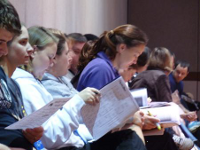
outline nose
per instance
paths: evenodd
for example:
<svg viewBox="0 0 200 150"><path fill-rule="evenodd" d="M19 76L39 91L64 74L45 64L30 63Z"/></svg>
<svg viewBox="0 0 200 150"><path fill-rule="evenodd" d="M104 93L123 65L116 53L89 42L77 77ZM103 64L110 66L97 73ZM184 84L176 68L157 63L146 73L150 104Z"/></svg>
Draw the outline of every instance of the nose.
<svg viewBox="0 0 200 150"><path fill-rule="evenodd" d="M29 42L28 45L27 52L29 56L31 56L33 52L34 51L32 46L31 46Z"/></svg>
<svg viewBox="0 0 200 150"><path fill-rule="evenodd" d="M137 64L138 57L135 57L132 62L132 64Z"/></svg>
<svg viewBox="0 0 200 150"><path fill-rule="evenodd" d="M72 57L70 55L68 58L68 64L71 65L72 61Z"/></svg>

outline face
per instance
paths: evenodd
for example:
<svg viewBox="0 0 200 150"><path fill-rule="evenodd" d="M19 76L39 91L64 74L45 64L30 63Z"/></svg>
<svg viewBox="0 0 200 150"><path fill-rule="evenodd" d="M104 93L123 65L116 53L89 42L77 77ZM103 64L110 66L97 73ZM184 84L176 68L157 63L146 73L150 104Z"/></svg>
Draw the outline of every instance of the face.
<svg viewBox="0 0 200 150"><path fill-rule="evenodd" d="M73 45L69 46L70 51L70 55L72 59L71 65L70 69L75 73L77 72L77 67L79 60L79 56L80 58L81 51L85 43L83 42L75 42Z"/></svg>
<svg viewBox="0 0 200 150"><path fill-rule="evenodd" d="M33 52L33 48L31 46L29 42L29 35L27 30L23 25L21 29L22 31L21 35L14 37L14 38L10 46L9 47L8 52L9 52L7 56L7 57L9 61L17 66L18 66L22 64L28 64L30 57Z"/></svg>
<svg viewBox="0 0 200 150"><path fill-rule="evenodd" d="M8 41L12 40L13 36L14 35L5 29L0 28L0 57L4 55L7 55L8 51L7 44Z"/></svg>
<svg viewBox="0 0 200 150"><path fill-rule="evenodd" d="M53 67L55 68L56 73L58 76L62 76L66 75L68 70L70 66L71 60L72 60L70 55L69 54L69 49L67 43L68 42L66 42L63 50L61 55L56 55L55 59L55 63Z"/></svg>
<svg viewBox="0 0 200 150"><path fill-rule="evenodd" d="M183 80L188 74L188 68L186 67L184 68L180 66L180 63L175 69L173 72L173 75L177 83L178 82L179 82Z"/></svg>
<svg viewBox="0 0 200 150"><path fill-rule="evenodd" d="M124 69L122 70L128 69L129 66L133 64L136 64L137 62L138 57L141 55L144 50L145 46L145 45L142 44L134 47L128 48L127 47L125 44L119 44L121 45L117 46L117 50L118 52L116 56L114 61L116 61L116 66L117 64L116 68L119 69Z"/></svg>
<svg viewBox="0 0 200 150"><path fill-rule="evenodd" d="M32 64L33 66L33 75L38 78L40 79L47 70L49 66L53 65L53 60L56 54L57 48L57 44L55 43L52 44L47 46L46 45L45 49L41 50L38 50L36 45L34 48L35 48L35 51L32 56L33 56Z"/></svg>

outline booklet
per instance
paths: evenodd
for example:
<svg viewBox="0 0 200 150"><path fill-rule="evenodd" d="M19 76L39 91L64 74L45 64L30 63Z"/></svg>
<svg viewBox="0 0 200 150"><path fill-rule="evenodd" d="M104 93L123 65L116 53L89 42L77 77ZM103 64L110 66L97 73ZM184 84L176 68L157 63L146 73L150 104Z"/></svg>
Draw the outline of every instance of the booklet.
<svg viewBox="0 0 200 150"><path fill-rule="evenodd" d="M65 103L72 98L57 98L50 102L49 103L38 110L27 116L26 116L17 122L5 128L6 129L14 130L15 129L23 129L39 127L40 126L46 121L57 111L62 108Z"/></svg>
<svg viewBox="0 0 200 150"><path fill-rule="evenodd" d="M146 114L150 113L149 112L154 116L160 119L159 125L160 124L162 128L166 128L171 127L176 125L180 125L180 115L179 111L176 106L171 105L171 106L158 107L150 108L145 108L140 110L142 111Z"/></svg>
<svg viewBox="0 0 200 150"><path fill-rule="evenodd" d="M121 76L115 80L104 87L100 90L101 94L101 98L100 103L94 106L87 105L83 106L82 110L81 111L83 119L84 122L93 137L94 140L97 140L110 131L120 125L124 123L131 117L132 117L135 112L139 110L138 104L137 103L132 96L124 81Z"/></svg>
<svg viewBox="0 0 200 150"><path fill-rule="evenodd" d="M148 106L147 97L147 89L145 88L141 88L139 89L135 89L130 91L135 100L139 106L140 107L147 107Z"/></svg>

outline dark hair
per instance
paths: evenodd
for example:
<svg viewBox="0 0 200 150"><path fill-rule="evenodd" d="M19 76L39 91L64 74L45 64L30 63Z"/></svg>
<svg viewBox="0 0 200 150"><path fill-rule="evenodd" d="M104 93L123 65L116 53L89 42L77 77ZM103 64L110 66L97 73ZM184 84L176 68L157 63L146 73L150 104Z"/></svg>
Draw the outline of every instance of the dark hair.
<svg viewBox="0 0 200 150"><path fill-rule="evenodd" d="M80 33L72 33L67 35L67 39L72 40L75 42L87 42L87 40L85 36Z"/></svg>
<svg viewBox="0 0 200 150"><path fill-rule="evenodd" d="M178 60L177 62L176 60L175 67L175 68L179 65L184 68L187 68L188 72L190 71L190 63L187 62L182 60Z"/></svg>
<svg viewBox="0 0 200 150"><path fill-rule="evenodd" d="M17 35L19 35L21 32L21 26L18 14L16 10L10 2L6 0L0 0L0 28L6 29L8 31Z"/></svg>
<svg viewBox="0 0 200 150"><path fill-rule="evenodd" d="M87 64L86 65L87 61L83 61L85 60L85 58L89 57L90 54L93 46L95 43L95 41L89 41L85 43L81 51L81 54L79 58L79 62L77 68L79 71L82 71Z"/></svg>
<svg viewBox="0 0 200 150"><path fill-rule="evenodd" d="M84 60L84 64L87 65L91 60L95 58L98 52L103 51L104 51L111 60L114 59L116 54L117 54L116 47L119 44L126 44L126 45L128 48L137 46L141 44L147 44L148 40L147 35L141 30L137 27L133 25L127 24L128 25L123 25L116 28L110 31L109 32L105 31L96 42L92 48L90 52ZM83 57L85 56L80 56Z"/></svg>
<svg viewBox="0 0 200 150"><path fill-rule="evenodd" d="M139 67L142 67L146 65L148 61L151 51L151 49L147 47L145 47L144 52L138 57L137 64Z"/></svg>
<svg viewBox="0 0 200 150"><path fill-rule="evenodd" d="M94 41L95 41L99 39L99 37L93 34L84 34L85 38L86 36L87 41L91 41L89 40Z"/></svg>
<svg viewBox="0 0 200 150"><path fill-rule="evenodd" d="M53 34L58 38L57 50L56 55L61 55L64 49L66 41L66 38L63 36L59 34L55 34L57 33Z"/></svg>

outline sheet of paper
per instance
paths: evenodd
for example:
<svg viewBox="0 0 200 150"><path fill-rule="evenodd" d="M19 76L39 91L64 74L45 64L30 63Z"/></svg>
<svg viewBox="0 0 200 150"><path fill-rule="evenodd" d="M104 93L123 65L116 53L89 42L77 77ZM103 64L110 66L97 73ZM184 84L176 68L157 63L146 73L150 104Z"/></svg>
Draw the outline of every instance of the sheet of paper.
<svg viewBox="0 0 200 150"><path fill-rule="evenodd" d="M60 99L55 99L43 107L29 115L23 118L19 121L5 128L6 129L23 129L39 127L40 126L51 117L54 113L60 109L62 109L62 106L71 98L58 98Z"/></svg>
<svg viewBox="0 0 200 150"><path fill-rule="evenodd" d="M147 89L145 88L139 88L141 89L137 89L131 90L131 93L134 98L138 104L140 108L141 107L145 107L148 106L147 99Z"/></svg>
<svg viewBox="0 0 200 150"><path fill-rule="evenodd" d="M94 139L95 140L97 140L110 131L119 125L124 122L134 114L139 108L137 104L131 94L129 90L125 84L124 80L120 77L104 87L100 90L101 92L101 99L99 104L94 107L95 106L85 105L82 109L82 115L84 122L85 123Z"/></svg>

